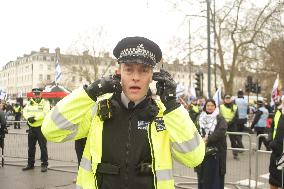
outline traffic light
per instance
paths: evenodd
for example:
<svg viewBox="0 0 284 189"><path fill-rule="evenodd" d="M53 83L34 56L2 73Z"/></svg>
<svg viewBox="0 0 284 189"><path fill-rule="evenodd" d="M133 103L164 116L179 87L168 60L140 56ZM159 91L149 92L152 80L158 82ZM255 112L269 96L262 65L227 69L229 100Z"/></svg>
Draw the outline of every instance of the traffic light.
<svg viewBox="0 0 284 189"><path fill-rule="evenodd" d="M257 93L261 93L261 86L258 86L257 89Z"/></svg>
<svg viewBox="0 0 284 189"><path fill-rule="evenodd" d="M251 87L251 91L252 93L256 93L257 91L257 84L256 83L252 83Z"/></svg>
<svg viewBox="0 0 284 189"><path fill-rule="evenodd" d="M262 86L258 85L258 83L253 83L251 86L251 92L255 93L259 93L257 94L261 93L261 87Z"/></svg>
<svg viewBox="0 0 284 189"><path fill-rule="evenodd" d="M251 93L251 84L249 83L248 82L245 86L245 92L249 93L250 91Z"/></svg>
<svg viewBox="0 0 284 189"><path fill-rule="evenodd" d="M195 89L196 93L198 90L200 93L201 89L201 74L199 73L195 73Z"/></svg>

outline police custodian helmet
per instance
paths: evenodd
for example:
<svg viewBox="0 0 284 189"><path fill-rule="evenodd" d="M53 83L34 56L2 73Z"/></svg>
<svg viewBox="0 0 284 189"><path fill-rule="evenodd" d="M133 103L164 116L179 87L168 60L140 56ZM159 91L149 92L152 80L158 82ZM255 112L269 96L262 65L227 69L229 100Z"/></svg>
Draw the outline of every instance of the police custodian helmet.
<svg viewBox="0 0 284 189"><path fill-rule="evenodd" d="M146 64L153 67L161 60L162 56L162 52L160 48L157 44L150 40L146 38L142 37L127 37L118 42L118 43L114 49L113 52L114 56L118 59L118 63L139 63Z"/></svg>

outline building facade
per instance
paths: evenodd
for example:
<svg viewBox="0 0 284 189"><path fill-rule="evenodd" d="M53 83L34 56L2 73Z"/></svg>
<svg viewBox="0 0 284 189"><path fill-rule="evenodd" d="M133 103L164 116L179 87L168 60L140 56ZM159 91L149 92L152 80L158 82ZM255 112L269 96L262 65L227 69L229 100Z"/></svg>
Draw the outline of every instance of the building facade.
<svg viewBox="0 0 284 189"><path fill-rule="evenodd" d="M19 96L25 97L27 92L30 92L32 88L37 87L45 88L45 86L54 84L55 72L55 64L58 59L59 61L62 73L61 74L62 76L59 84L70 90L74 90L76 88L85 84L88 84L103 76L113 74L118 66L115 59L110 56L109 53L105 53L102 57L94 57L89 55L88 51L83 52L82 55L61 54L58 47L54 52L50 52L48 48L43 47L38 51L33 51L29 54L25 54L23 57L19 57L14 61L10 61L4 66L0 72L0 88L4 90L12 100ZM207 64L197 65L180 62L177 60L172 63L169 63L161 61L156 67L154 71L158 71L162 67L170 72L176 82L183 86L184 86L185 92L189 91L190 86L194 88L196 80L196 73L202 73L202 81L203 96L207 96L208 92L208 69ZM215 75L212 67L211 86L211 96L213 96L217 88L223 86L219 71L216 72L216 84L215 81ZM246 73L240 72L235 79L239 82L234 83L234 92L240 89L244 89L246 78Z"/></svg>
<svg viewBox="0 0 284 189"><path fill-rule="evenodd" d="M88 83L103 75L113 73L116 67L115 60L110 57L107 53L102 57L93 57L86 51L81 55L69 55L61 54L59 48L56 49L54 53L49 52L49 49L43 47L38 51L32 51L29 55L26 54L22 57L18 57L17 60L8 62L2 69L0 72L0 87L7 93L9 97L13 99L19 96L25 97L27 92L30 92L32 88L39 87L44 88L45 86L54 84L55 76L55 64L58 58L62 73L62 76L59 84L71 90Z"/></svg>

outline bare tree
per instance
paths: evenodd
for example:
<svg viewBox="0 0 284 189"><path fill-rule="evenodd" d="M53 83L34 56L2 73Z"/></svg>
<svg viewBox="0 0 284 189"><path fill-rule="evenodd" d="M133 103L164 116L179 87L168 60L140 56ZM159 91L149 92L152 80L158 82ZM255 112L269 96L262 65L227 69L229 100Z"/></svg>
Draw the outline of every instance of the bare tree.
<svg viewBox="0 0 284 189"><path fill-rule="evenodd" d="M113 65L113 60L112 62L110 58L107 63L104 59L109 58L109 54L106 49L107 45L107 30L102 26L97 28L96 28L90 32L80 36L72 43L69 49L69 53L79 55L80 58L78 66L70 66L69 69L70 72L84 78L88 83L92 82L105 74L109 68ZM99 66L106 63L106 67L101 75L99 75Z"/></svg>
<svg viewBox="0 0 284 189"><path fill-rule="evenodd" d="M264 42L268 43L273 36L272 33L280 29L274 24L280 22L279 17L280 13L283 12L283 0L279 1L274 1L270 0L264 5L260 7L257 7L245 0L235 0L227 4L215 13L215 27L213 28L217 46L217 53L219 61L219 68L221 72L221 77L223 81L226 93L233 93L234 81L236 74L239 70L240 66L249 63L257 62L258 61L262 61L256 57L257 53L255 53L260 46L259 44Z"/></svg>

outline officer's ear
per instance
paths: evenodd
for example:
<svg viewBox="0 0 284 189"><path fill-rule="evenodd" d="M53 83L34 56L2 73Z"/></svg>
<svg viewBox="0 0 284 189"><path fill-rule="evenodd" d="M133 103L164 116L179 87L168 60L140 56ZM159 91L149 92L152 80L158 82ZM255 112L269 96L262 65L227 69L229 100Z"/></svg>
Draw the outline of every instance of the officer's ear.
<svg viewBox="0 0 284 189"><path fill-rule="evenodd" d="M119 66L115 71L115 75L121 76L121 65L119 65Z"/></svg>

